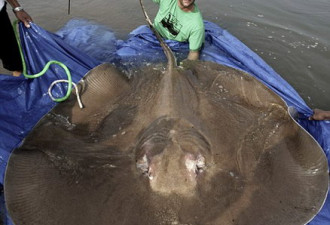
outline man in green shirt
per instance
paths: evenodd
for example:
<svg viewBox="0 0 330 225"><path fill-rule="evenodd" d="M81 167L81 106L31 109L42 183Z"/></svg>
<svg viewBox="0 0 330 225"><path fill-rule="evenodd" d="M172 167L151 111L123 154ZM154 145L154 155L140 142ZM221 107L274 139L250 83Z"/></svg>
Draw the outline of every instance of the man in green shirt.
<svg viewBox="0 0 330 225"><path fill-rule="evenodd" d="M204 25L201 13L196 4L195 5L195 0L152 0L159 5L159 10L154 21L154 27L160 34L163 38L182 42L187 41L189 42L189 49L188 60L195 60L199 59L199 52L204 42L205 34Z"/></svg>

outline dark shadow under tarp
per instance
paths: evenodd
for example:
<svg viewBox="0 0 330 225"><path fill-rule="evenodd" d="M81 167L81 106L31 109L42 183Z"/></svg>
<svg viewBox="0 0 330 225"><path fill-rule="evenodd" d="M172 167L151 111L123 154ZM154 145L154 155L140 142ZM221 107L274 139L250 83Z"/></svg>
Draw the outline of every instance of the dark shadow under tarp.
<svg viewBox="0 0 330 225"><path fill-rule="evenodd" d="M56 34L50 33L33 24L29 30L20 24L20 34L26 62L30 74L39 72L49 60L56 60L65 64L71 70L73 82L77 82L91 69L102 62L110 62L126 70L142 64L147 64L166 60L157 40L147 26L142 26L132 31L127 41L117 40L113 32L106 27L83 20L72 20ZM309 121L308 117L312 114L312 111L293 88L256 54L225 30L212 23L205 21L206 39L201 55L201 60L212 61L239 69L249 73L261 81L275 92L286 102L288 106L292 107L299 113L298 122L316 139L323 149L328 159L328 165L330 161L330 148L330 121ZM19 146L23 139L40 119L44 115L56 105L47 94L48 88L54 80L67 79L64 71L59 66L52 66L50 70L42 77L35 79L26 79L22 77L17 78L5 75L0 75L0 119L0 183L2 185L7 161L12 150ZM314 225L325 225L330 224L330 198L328 197L322 210L309 224ZM188 51L188 44L171 41L166 41L179 59L183 59ZM66 91L66 84L54 89L53 94L58 97L63 96ZM4 198L0 191L0 212L4 212ZM6 225L12 224L8 216L0 213Z"/></svg>

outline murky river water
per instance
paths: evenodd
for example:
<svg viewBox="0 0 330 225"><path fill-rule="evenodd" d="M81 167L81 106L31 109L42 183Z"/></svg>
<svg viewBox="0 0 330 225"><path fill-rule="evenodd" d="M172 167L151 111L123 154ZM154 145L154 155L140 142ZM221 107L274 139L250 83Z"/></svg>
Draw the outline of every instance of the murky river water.
<svg viewBox="0 0 330 225"><path fill-rule="evenodd" d="M258 54L295 88L311 108L317 107L330 110L330 0L222 0L196 0L202 12L204 19L213 22L226 29ZM130 31L145 22L138 0L71 0L70 15L68 15L68 0L20 0L21 4L33 18L35 23L47 30L54 32L63 26L70 18L83 18L95 21L112 28L118 38L125 39ZM146 9L153 19L157 11L157 5L150 0L144 0Z"/></svg>

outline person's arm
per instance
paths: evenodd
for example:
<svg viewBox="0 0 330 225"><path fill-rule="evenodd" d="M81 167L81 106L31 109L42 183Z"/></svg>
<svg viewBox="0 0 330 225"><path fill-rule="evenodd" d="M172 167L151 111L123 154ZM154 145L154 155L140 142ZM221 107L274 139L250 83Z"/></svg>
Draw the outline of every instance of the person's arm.
<svg viewBox="0 0 330 225"><path fill-rule="evenodd" d="M198 60L199 58L199 51L194 51L190 50L187 58L189 60Z"/></svg>
<svg viewBox="0 0 330 225"><path fill-rule="evenodd" d="M314 112L312 116L308 119L313 120L330 120L330 111L326 111L318 109L314 109L313 112Z"/></svg>
<svg viewBox="0 0 330 225"><path fill-rule="evenodd" d="M16 17L22 22L23 22L25 26L29 28L30 26L29 22L32 22L32 19L29 14L24 11L24 10L20 5L17 0L6 0L12 7Z"/></svg>
<svg viewBox="0 0 330 225"><path fill-rule="evenodd" d="M199 29L192 31L188 41L189 43L189 53L187 59L190 60L199 60L200 53L202 46L204 42L205 36L204 26Z"/></svg>

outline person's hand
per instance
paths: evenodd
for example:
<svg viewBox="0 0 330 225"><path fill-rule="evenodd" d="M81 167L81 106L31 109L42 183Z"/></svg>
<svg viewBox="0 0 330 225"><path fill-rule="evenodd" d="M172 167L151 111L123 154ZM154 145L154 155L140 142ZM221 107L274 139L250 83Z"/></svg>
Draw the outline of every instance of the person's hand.
<svg viewBox="0 0 330 225"><path fill-rule="evenodd" d="M190 60L198 60L199 58L199 51L191 51L190 49L187 59Z"/></svg>
<svg viewBox="0 0 330 225"><path fill-rule="evenodd" d="M30 24L28 23L32 22L32 19L28 13L27 14L24 10L20 10L22 11L15 12L16 17L22 22L23 22L26 27L29 28L30 26Z"/></svg>
<svg viewBox="0 0 330 225"><path fill-rule="evenodd" d="M308 118L310 119L308 120L329 120L330 118L330 111L326 111L319 109L314 109L313 112L314 112L312 116Z"/></svg>

